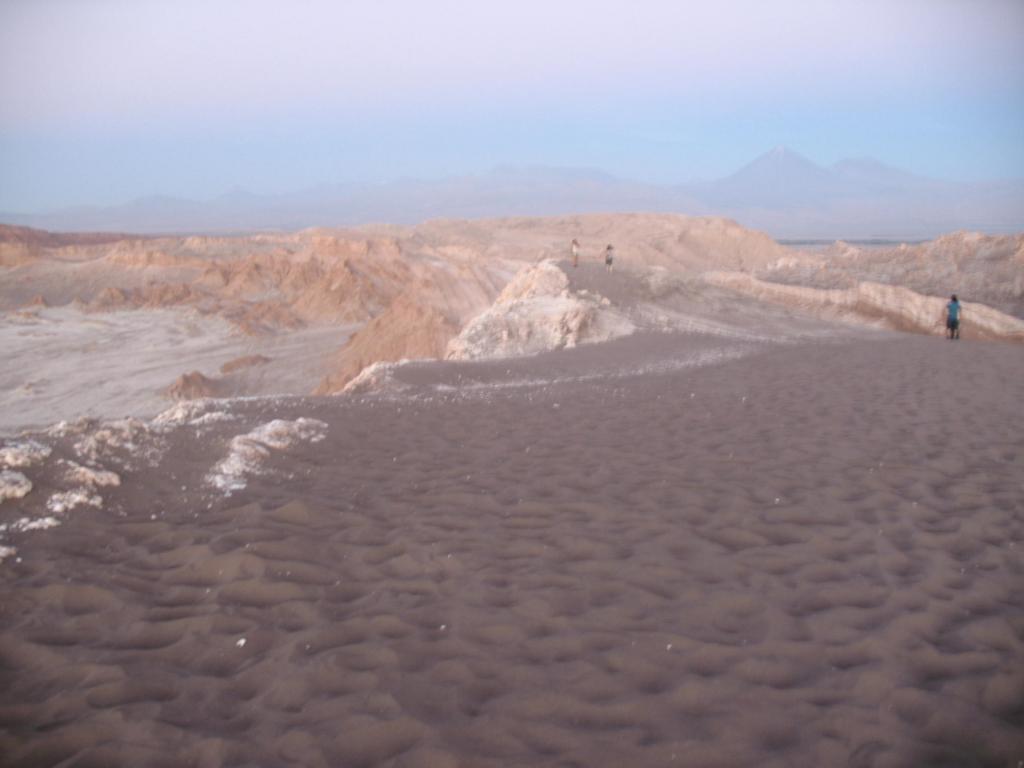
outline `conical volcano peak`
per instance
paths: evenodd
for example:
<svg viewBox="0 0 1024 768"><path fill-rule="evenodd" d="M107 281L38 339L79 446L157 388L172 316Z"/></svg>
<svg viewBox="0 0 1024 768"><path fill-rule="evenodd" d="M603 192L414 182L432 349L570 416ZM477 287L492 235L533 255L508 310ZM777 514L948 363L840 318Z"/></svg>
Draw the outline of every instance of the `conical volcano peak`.
<svg viewBox="0 0 1024 768"><path fill-rule="evenodd" d="M776 181L781 179L795 183L805 183L810 179L821 180L830 175L828 171L802 155L784 146L780 145L757 157L726 180L764 180L769 178Z"/></svg>
<svg viewBox="0 0 1024 768"><path fill-rule="evenodd" d="M777 145L767 152L756 158L747 166L770 163L774 165L791 165L797 167L809 167L820 168L815 163L803 155L784 145Z"/></svg>

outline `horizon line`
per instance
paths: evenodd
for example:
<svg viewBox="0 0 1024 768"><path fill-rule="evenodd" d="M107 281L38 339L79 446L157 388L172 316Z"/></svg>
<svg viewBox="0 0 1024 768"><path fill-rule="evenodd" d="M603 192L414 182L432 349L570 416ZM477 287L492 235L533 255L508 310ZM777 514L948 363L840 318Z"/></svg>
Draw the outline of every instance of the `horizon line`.
<svg viewBox="0 0 1024 768"><path fill-rule="evenodd" d="M852 162L871 162L882 168L906 174L925 181L963 185L977 185L1011 183L1024 183L1024 176L990 177L972 180L925 175L881 161L870 155L847 156L828 164L820 163L787 145L777 144L724 175L708 178L694 178L678 181L646 181L597 166L548 164L535 162L500 162L475 170L427 176L394 176L386 179L374 180L369 179L332 181L324 180L302 186L270 191L257 191L236 183L210 195L194 197L161 191L144 192L118 202L104 203L82 201L31 210L0 210L0 215L23 216L37 216L50 215L78 209L105 209L122 207L142 202L163 201L206 204L213 203L233 195L243 195L267 199L285 197L323 189L335 189L347 187L378 188L405 183L437 183L469 178L482 178L503 171L551 171L599 174L613 181L642 185L654 188L667 189L711 184L728 179L761 160L781 154L790 154L823 170L833 170L840 164Z"/></svg>

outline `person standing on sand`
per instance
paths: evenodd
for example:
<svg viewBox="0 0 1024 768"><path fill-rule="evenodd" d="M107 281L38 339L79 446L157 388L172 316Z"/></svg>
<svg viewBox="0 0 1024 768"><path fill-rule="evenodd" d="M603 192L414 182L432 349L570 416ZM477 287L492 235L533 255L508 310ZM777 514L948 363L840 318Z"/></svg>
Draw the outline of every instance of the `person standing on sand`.
<svg viewBox="0 0 1024 768"><path fill-rule="evenodd" d="M605 252L605 263L607 271L612 271L613 267L614 255L614 250L612 244L607 244Z"/></svg>
<svg viewBox="0 0 1024 768"><path fill-rule="evenodd" d="M960 329L959 331L961 312L961 307L956 295L954 293L946 306L947 318L946 322L947 336L951 340L960 338Z"/></svg>
<svg viewBox="0 0 1024 768"><path fill-rule="evenodd" d="M580 246L578 240L574 238L571 243L572 267L578 267Z"/></svg>

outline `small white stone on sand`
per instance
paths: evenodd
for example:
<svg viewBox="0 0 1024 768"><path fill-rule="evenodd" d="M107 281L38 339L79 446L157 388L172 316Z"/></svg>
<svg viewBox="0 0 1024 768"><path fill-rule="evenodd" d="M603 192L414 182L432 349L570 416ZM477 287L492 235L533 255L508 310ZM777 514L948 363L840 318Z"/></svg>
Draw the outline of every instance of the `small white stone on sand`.
<svg viewBox="0 0 1024 768"><path fill-rule="evenodd" d="M67 474L68 479L76 483L90 487L105 486L120 486L120 478L116 473L109 471L85 466L69 460L68 464L70 468Z"/></svg>
<svg viewBox="0 0 1024 768"><path fill-rule="evenodd" d="M11 531L23 532L48 529L60 525L60 521L53 517L47 516L48 517L34 518L23 517L15 521L8 526Z"/></svg>
<svg viewBox="0 0 1024 768"><path fill-rule="evenodd" d="M146 424L138 419L129 417L100 424L95 430L74 444L74 448L78 455L89 461L97 462L103 457L117 450L132 454L139 454L141 450L136 441L148 435L150 431Z"/></svg>
<svg viewBox="0 0 1024 768"><path fill-rule="evenodd" d="M49 456L51 452L51 448L34 440L25 440L13 442L0 448L0 466L11 468L27 467Z"/></svg>
<svg viewBox="0 0 1024 768"><path fill-rule="evenodd" d="M152 421L153 425L166 426L175 426L184 424L192 420L197 420L209 404L206 398L188 401L181 401L157 415Z"/></svg>
<svg viewBox="0 0 1024 768"><path fill-rule="evenodd" d="M204 426L215 423L234 420L236 417L228 413L220 411L214 411L193 419L187 423L191 426Z"/></svg>
<svg viewBox="0 0 1024 768"><path fill-rule="evenodd" d="M55 514L62 514L78 506L84 505L88 506L99 507L102 505L102 498L97 495L91 495L85 487L73 490L54 494L47 500L47 507L49 511Z"/></svg>
<svg viewBox="0 0 1024 768"><path fill-rule="evenodd" d="M246 638L241 638L236 641L236 646L240 648L244 647L246 643Z"/></svg>
<svg viewBox="0 0 1024 768"><path fill-rule="evenodd" d="M9 499L15 499L22 498L30 492L33 486L26 476L19 472L8 470L0 471L0 502Z"/></svg>

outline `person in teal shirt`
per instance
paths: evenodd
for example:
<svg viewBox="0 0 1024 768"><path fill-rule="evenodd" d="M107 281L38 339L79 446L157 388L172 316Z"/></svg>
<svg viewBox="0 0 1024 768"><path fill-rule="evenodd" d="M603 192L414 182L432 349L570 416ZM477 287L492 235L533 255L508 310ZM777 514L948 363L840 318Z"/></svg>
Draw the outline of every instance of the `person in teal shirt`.
<svg viewBox="0 0 1024 768"><path fill-rule="evenodd" d="M960 329L959 331L961 312L961 307L956 295L954 293L946 306L947 314L947 320L946 324L947 332L947 338L952 339L960 339Z"/></svg>

